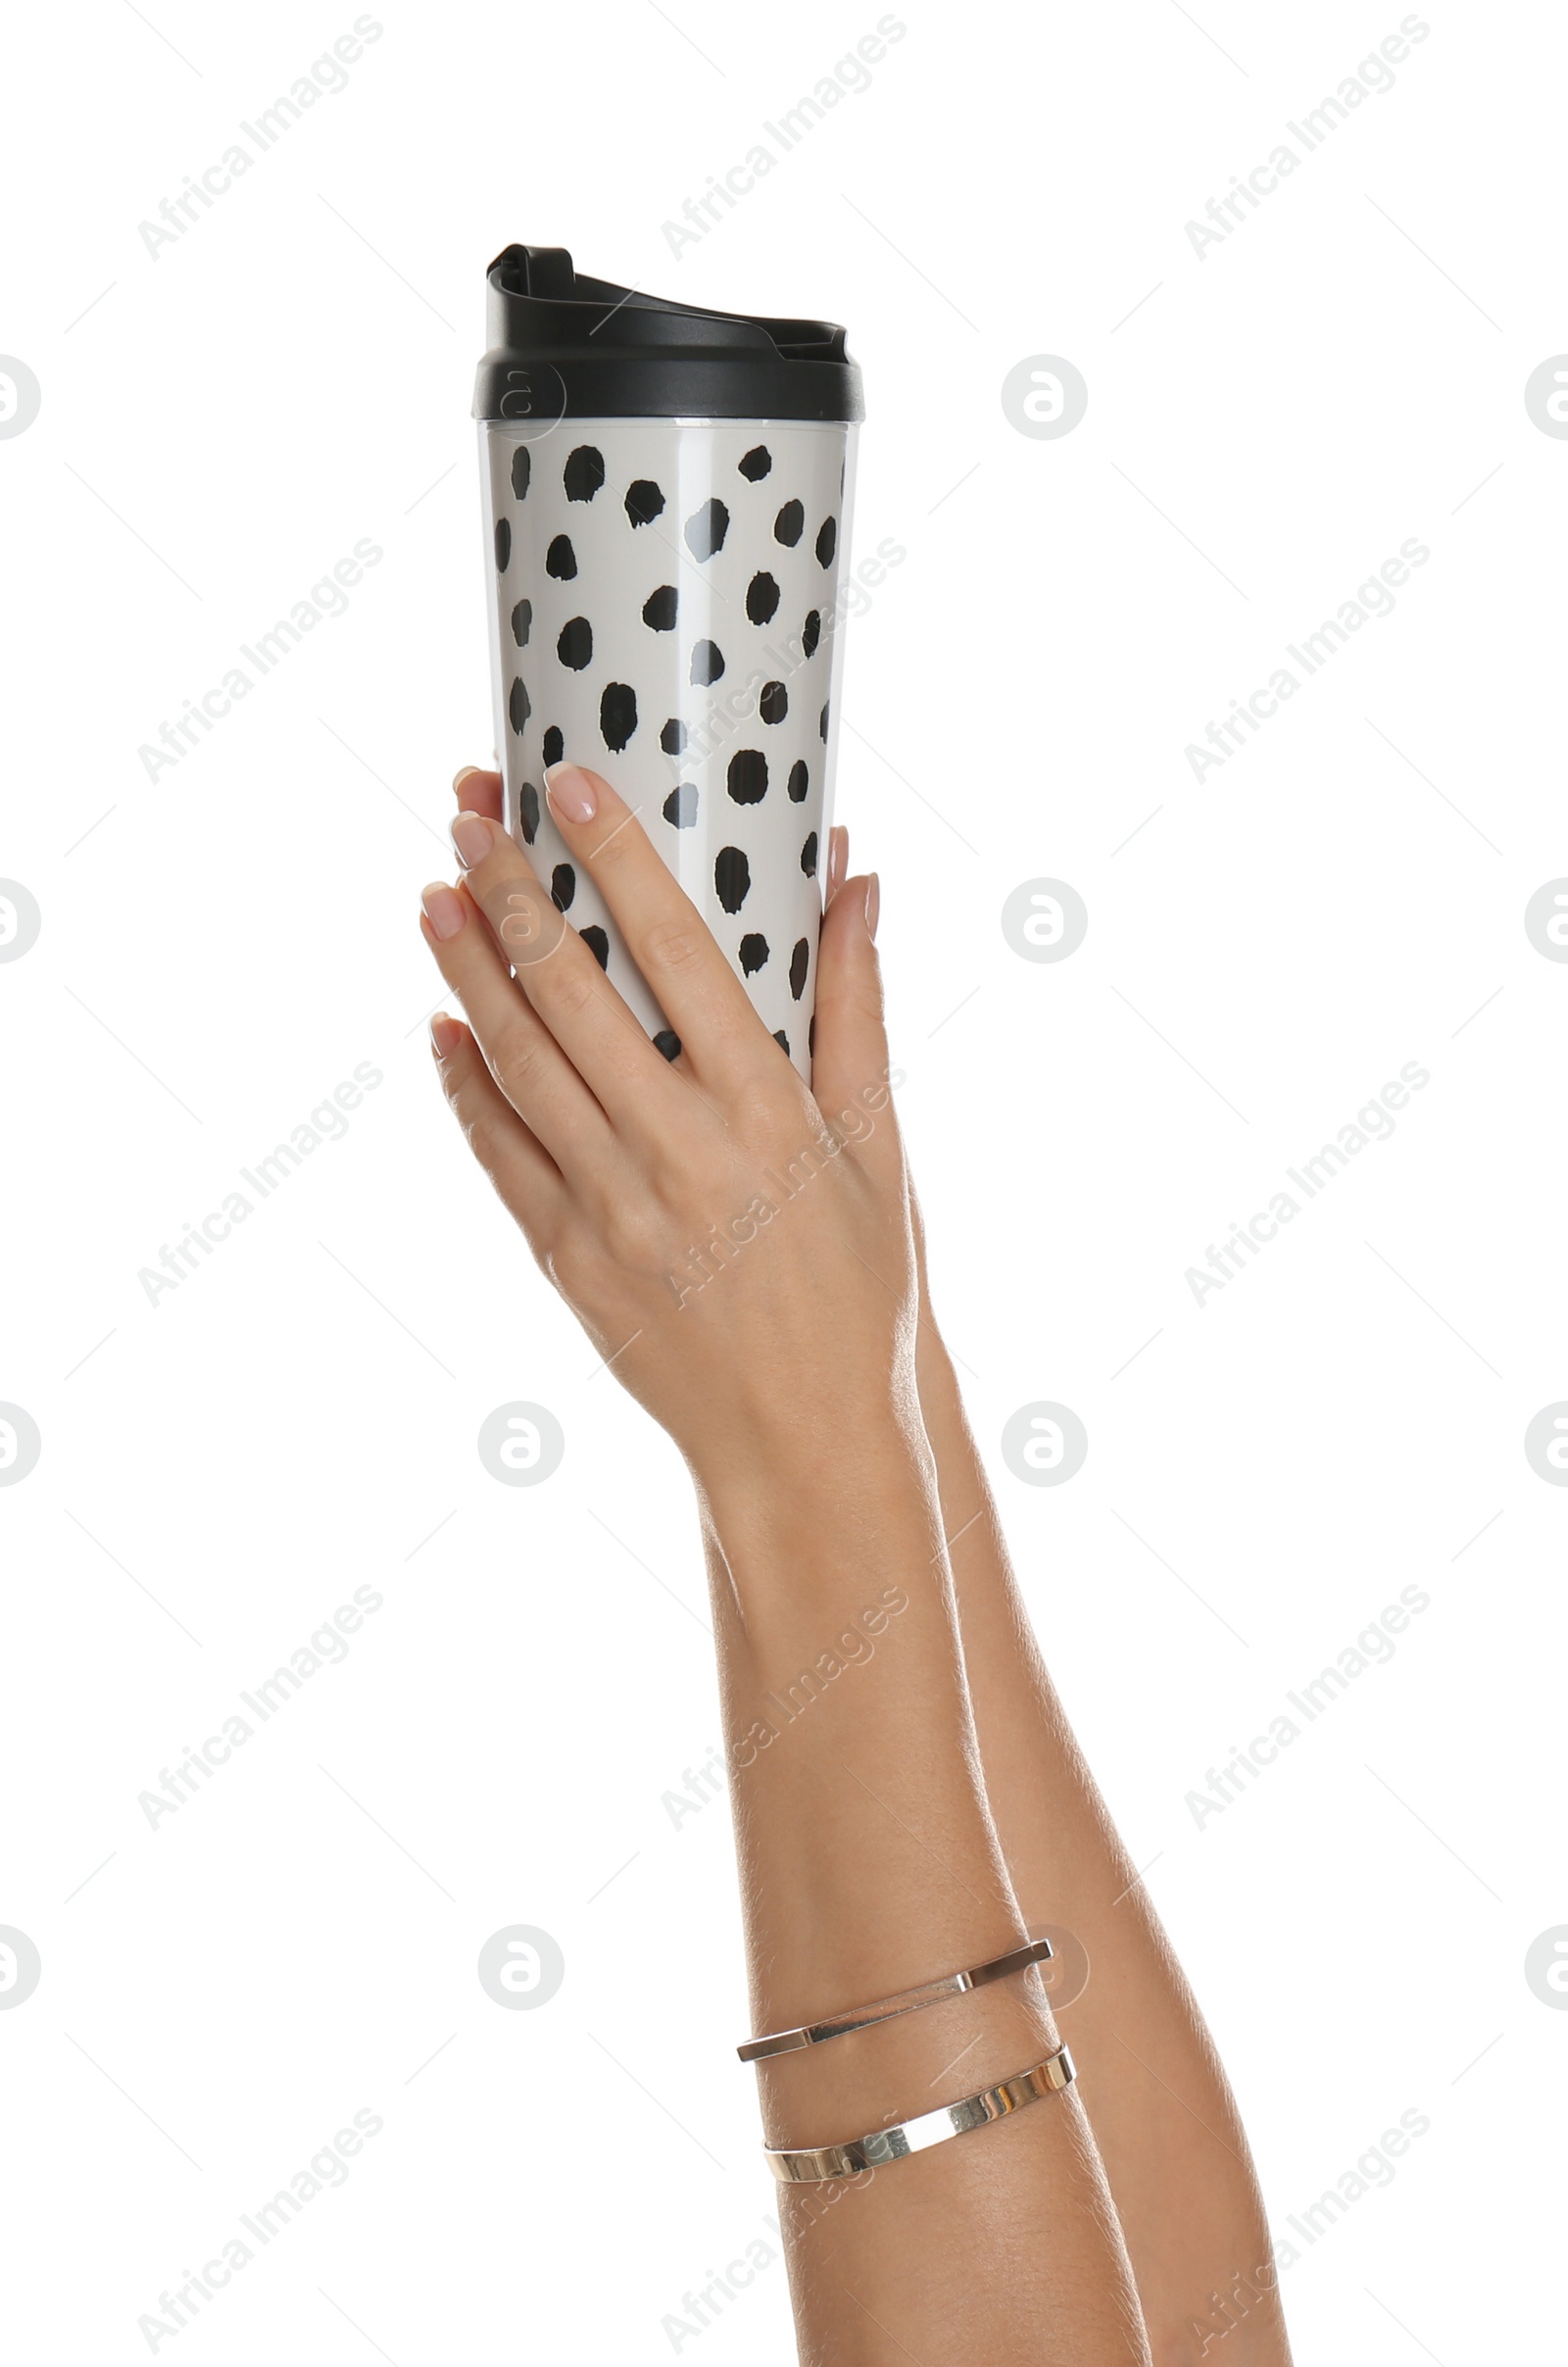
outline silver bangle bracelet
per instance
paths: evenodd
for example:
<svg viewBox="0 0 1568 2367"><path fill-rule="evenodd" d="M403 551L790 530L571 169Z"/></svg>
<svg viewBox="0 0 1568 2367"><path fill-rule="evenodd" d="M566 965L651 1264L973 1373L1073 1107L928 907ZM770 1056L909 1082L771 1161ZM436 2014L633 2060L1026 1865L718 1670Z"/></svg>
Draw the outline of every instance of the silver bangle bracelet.
<svg viewBox="0 0 1568 2367"><path fill-rule="evenodd" d="M736 2049L742 2062L751 2062L820 2044L832 2038L914 2011L951 1997L967 1993L1053 1956L1051 1942L1043 1937L989 1961L919 1986L868 2005L832 2015L808 2025L752 2040Z"/></svg>
<svg viewBox="0 0 1568 2367"><path fill-rule="evenodd" d="M782 2185L829 2180L885 2165L989 2122L999 2121L1072 2083L1076 2071L1065 2046L1036 2067L945 2107L846 2143L811 2148L763 2149L774 2179Z"/></svg>

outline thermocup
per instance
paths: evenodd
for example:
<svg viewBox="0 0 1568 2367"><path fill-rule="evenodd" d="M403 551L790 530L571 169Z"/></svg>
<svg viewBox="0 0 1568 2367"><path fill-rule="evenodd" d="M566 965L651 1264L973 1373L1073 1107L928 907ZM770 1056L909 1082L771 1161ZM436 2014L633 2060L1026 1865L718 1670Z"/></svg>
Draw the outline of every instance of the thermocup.
<svg viewBox="0 0 1568 2367"><path fill-rule="evenodd" d="M839 581L848 547L859 377L841 329L825 322L705 312L579 274L564 249L513 246L488 271L488 335L475 394L486 516L493 687L508 826L659 1048L673 1060L679 1042L646 987L592 882L574 863L543 797L546 767L569 760L605 774L624 798L715 934L768 1028L808 1082L821 889L830 814L841 651Z"/></svg>

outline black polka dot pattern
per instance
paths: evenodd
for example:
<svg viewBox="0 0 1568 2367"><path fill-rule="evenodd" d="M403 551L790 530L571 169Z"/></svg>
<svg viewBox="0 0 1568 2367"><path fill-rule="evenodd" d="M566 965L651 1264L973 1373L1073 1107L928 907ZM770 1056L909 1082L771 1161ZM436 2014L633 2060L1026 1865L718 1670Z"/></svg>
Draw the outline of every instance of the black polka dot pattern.
<svg viewBox="0 0 1568 2367"><path fill-rule="evenodd" d="M568 457L564 471L564 482L566 498L574 502L591 502L605 482L605 464L602 453L593 446L585 445L576 448Z"/></svg>
<svg viewBox="0 0 1568 2367"><path fill-rule="evenodd" d="M727 958L787 1060L808 1078L820 913L818 804L823 792L834 628L848 534L837 445L815 428L770 420L761 443L740 422L667 423L567 419L561 433L525 445L513 427L491 430L491 517L498 580L490 627L499 666L507 812L543 883L665 1058L681 1058L680 1040L659 1010L590 873L576 862L546 797L545 775L567 757L601 767L641 815L665 863L714 921Z"/></svg>
<svg viewBox="0 0 1568 2367"><path fill-rule="evenodd" d="M714 871L715 893L724 912L731 914L740 911L751 889L751 874L749 863L744 851L731 846L721 850L715 861Z"/></svg>
<svg viewBox="0 0 1568 2367"><path fill-rule="evenodd" d="M558 641L558 656L562 665L575 671L582 671L591 663L593 654L593 637L591 625L586 617L577 616L568 620L563 628Z"/></svg>
<svg viewBox="0 0 1568 2367"><path fill-rule="evenodd" d="M729 527L730 514L725 504L716 497L711 497L685 522L684 537L693 557L700 562L705 562L722 549Z"/></svg>
<svg viewBox="0 0 1568 2367"><path fill-rule="evenodd" d="M600 727L607 748L615 754L624 749L637 729L637 708L634 690L628 685L612 682L606 686L601 699Z"/></svg>
<svg viewBox="0 0 1568 2367"><path fill-rule="evenodd" d="M729 795L737 804L749 806L760 803L764 796L768 785L768 769L766 757L759 750L740 750L729 759L726 780Z"/></svg>

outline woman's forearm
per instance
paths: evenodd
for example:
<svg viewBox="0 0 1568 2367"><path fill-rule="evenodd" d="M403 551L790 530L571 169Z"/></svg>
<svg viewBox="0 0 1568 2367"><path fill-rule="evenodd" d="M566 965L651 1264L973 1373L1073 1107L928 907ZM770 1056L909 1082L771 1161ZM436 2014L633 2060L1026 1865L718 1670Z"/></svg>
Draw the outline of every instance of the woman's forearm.
<svg viewBox="0 0 1568 2367"><path fill-rule="evenodd" d="M988 1812L964 1681L931 1455L916 1424L893 1420L823 1445L823 1465L806 1482L763 1469L728 1473L702 1486L752 1979L754 2027L760 2032L791 2027L1000 1955L1025 1936ZM805 2359L889 2363L912 2356L956 2367L1049 2360L1094 2367L1147 2359L1125 2254L1081 2103L1073 2091L836 2188L786 2188L781 2209ZM760 2066L765 2143L797 2146L843 2141L930 2110L1036 2066L1061 2043L1031 1973Z"/></svg>
<svg viewBox="0 0 1568 2367"><path fill-rule="evenodd" d="M1287 2367L1290 2354L1269 2261L1272 2247L1246 2141L1229 2087L1195 2000L1072 1736L1024 1608L951 1362L928 1319L922 1324L917 1362L922 1417L936 1456L971 1701L992 1817L1015 1896L1026 1923L1065 1925L1086 1948L1091 1968L1087 1988L1062 2018L1081 2075L1081 2091L1125 2234L1156 2367L1188 2367L1203 2355L1202 2326L1216 2332L1214 2298L1231 2299L1226 2367Z"/></svg>
<svg viewBox="0 0 1568 2367"><path fill-rule="evenodd" d="M999 1539L986 1540L984 1483L941 1359L932 1364L875 959L876 882L846 879L844 836L835 832L819 941L811 1092L762 1025L735 970L622 800L603 777L562 764L546 783L558 828L604 899L668 1027L652 1042L501 821L498 776L467 775L454 832L466 876L425 890L422 932L469 1023L439 1014L431 1029L441 1082L471 1147L606 1362L668 1431L697 1478L710 1573L757 2024L777 2030L838 2014L1010 1952L1036 1918L1074 1926L1096 1958L1089 1996L1072 2008L1089 2093L1063 2085L1058 2034L1032 1969L760 2065L760 2131L772 2148L839 2146L933 2113L943 2141L780 2194L804 2361L934 2367L1118 2367L1151 2359L1116 2203L1160 2324L1160 2361L1184 2358L1172 2333L1193 2278L1250 2270L1262 2236L1239 2130L1196 2015L1118 1852L1026 1635ZM956 2134L943 2108L990 2091L995 2108ZM1091 2127L1102 2126L1116 2202ZM1279 2367L1283 2348L1244 2355Z"/></svg>

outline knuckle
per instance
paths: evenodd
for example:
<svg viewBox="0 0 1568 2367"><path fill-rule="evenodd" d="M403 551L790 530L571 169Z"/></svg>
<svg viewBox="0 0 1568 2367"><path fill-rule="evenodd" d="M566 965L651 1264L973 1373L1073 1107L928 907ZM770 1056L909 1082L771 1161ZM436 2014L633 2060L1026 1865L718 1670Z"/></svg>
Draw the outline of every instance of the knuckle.
<svg viewBox="0 0 1568 2367"><path fill-rule="evenodd" d="M514 1030L508 1034L497 1048L495 1059L495 1078L510 1101L514 1101L539 1075L542 1058L542 1043L530 1031Z"/></svg>
<svg viewBox="0 0 1568 2367"><path fill-rule="evenodd" d="M677 915L655 922L643 936L639 956L641 965L670 976L688 971L703 959L705 949L695 913L689 916Z"/></svg>
<svg viewBox="0 0 1568 2367"><path fill-rule="evenodd" d="M652 1229L635 1215L615 1208L604 1220L603 1231L606 1251L612 1263L621 1271L642 1272L653 1255L654 1239Z"/></svg>
<svg viewBox="0 0 1568 2367"><path fill-rule="evenodd" d="M488 1174L494 1174L499 1164L501 1153L501 1140L493 1112L482 1106L466 1110L460 1105L457 1112L465 1138L479 1166Z"/></svg>
<svg viewBox="0 0 1568 2367"><path fill-rule="evenodd" d="M780 1074L764 1073L751 1077L738 1087L732 1107L732 1120L743 1139L765 1147L795 1149L810 1137L820 1122L793 1068L779 1062Z"/></svg>
<svg viewBox="0 0 1568 2367"><path fill-rule="evenodd" d="M593 974L582 963L572 961L560 964L548 981L548 991L551 1007L556 1013L568 1018L582 1013L596 993L597 964ZM584 949L585 961L591 964L593 958Z"/></svg>

